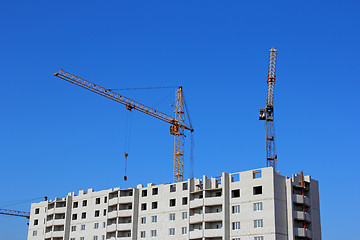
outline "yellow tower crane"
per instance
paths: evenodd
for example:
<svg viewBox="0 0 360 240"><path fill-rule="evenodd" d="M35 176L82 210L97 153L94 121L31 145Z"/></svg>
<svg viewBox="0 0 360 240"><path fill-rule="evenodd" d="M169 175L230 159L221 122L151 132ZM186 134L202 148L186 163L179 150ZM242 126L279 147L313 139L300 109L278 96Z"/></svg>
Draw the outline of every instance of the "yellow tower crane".
<svg viewBox="0 0 360 240"><path fill-rule="evenodd" d="M161 120L171 124L170 129L170 134L174 135L174 159L173 178L173 182L183 181L183 172L184 150L184 136L185 130L194 131L193 127L191 125L186 125L184 119L184 114L183 97L182 86L178 87L176 91L176 102L174 106L173 104L174 109L175 117L172 117L155 109L128 98L94 83L88 81L66 71L60 70L53 75L55 76L103 96L120 103L125 105L130 112L133 108L134 109Z"/></svg>

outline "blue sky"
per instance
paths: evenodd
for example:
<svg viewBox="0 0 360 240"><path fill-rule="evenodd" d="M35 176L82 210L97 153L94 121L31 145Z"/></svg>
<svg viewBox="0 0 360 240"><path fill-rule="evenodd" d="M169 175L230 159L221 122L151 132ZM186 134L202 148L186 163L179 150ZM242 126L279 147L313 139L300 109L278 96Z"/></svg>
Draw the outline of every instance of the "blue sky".
<svg viewBox="0 0 360 240"><path fill-rule="evenodd" d="M359 46L359 1L210 1L107 1L103 3L92 1L0 1L0 50L1 87L0 104L2 113L0 143L1 173L0 207L28 211L31 204L9 204L46 195L50 198L63 197L69 192L90 188L100 190L115 187L134 187L138 184L172 182L173 140L167 124L138 112L133 112L128 168L128 182L123 182L124 164L123 158L127 112L124 106L70 84L51 75L61 68L108 88L168 86L183 86L195 131L195 177L219 175L223 172L236 172L265 166L265 123L258 120L258 108L265 106L268 51L272 46L278 49L277 76L275 91L275 106L276 148L278 156L278 170L286 176L303 171L319 181L323 239L352 239L356 236L352 224L358 220L353 211L360 193L356 185L359 165L358 145L359 125ZM123 94L151 106L155 105L164 112L172 115L172 109L167 106L175 101L170 88L161 90L125 91ZM26 219L0 215L0 240L16 240L26 238L27 230ZM186 144L185 177L189 177L189 140Z"/></svg>

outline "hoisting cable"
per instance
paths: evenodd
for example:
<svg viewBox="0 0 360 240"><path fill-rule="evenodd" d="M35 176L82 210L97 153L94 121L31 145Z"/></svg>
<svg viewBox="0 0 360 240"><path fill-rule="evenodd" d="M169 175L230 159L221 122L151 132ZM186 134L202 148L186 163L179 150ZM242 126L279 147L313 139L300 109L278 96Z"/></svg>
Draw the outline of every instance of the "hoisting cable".
<svg viewBox="0 0 360 240"><path fill-rule="evenodd" d="M14 202L9 204L4 205L3 204L0 208L2 208L16 205L29 202L44 198L45 197L40 197L36 198L25 200L20 201L16 202L12 201Z"/></svg>
<svg viewBox="0 0 360 240"><path fill-rule="evenodd" d="M190 135L191 139L190 160L190 177L191 179L194 178L194 131L191 131ZM192 125L188 108L186 102L184 92L183 93L183 104L185 107L185 113L187 117L191 128L192 128Z"/></svg>
<svg viewBox="0 0 360 240"><path fill-rule="evenodd" d="M173 95L173 91L170 91L168 95L153 105L154 108L156 108L162 103L166 100L171 96Z"/></svg>
<svg viewBox="0 0 360 240"><path fill-rule="evenodd" d="M188 116L188 120L191 128L192 128L192 125L189 112L185 99L185 96L183 91L182 95L183 93L183 97L182 100L183 98L183 103L185 107L187 118Z"/></svg>
<svg viewBox="0 0 360 240"><path fill-rule="evenodd" d="M194 134L192 131L190 134L191 138L191 142L190 157L190 178L193 179L194 177Z"/></svg>
<svg viewBox="0 0 360 240"><path fill-rule="evenodd" d="M125 171L124 180L127 181L127 159L129 154L130 140L131 126L132 118L131 109L128 105L127 109L130 111L127 114L126 128L125 135L125 144L124 148L125 164Z"/></svg>

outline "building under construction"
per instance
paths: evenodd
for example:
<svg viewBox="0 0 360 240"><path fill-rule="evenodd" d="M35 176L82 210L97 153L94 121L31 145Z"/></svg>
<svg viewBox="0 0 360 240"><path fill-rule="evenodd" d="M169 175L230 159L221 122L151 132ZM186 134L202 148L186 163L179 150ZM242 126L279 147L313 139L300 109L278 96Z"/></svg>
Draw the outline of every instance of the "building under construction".
<svg viewBox="0 0 360 240"><path fill-rule="evenodd" d="M306 239L321 240L321 235L318 182L310 177L299 174L294 175L290 178L282 176L271 167L235 173L223 173L222 176L209 178L205 176L201 179L191 179L181 182L157 185L150 183L145 186L139 185L135 188L122 189L118 188L99 191L81 191L77 194L71 192L64 198L59 198L32 204L31 209L28 236L28 240L111 240L162 239L221 240L289 240Z"/></svg>

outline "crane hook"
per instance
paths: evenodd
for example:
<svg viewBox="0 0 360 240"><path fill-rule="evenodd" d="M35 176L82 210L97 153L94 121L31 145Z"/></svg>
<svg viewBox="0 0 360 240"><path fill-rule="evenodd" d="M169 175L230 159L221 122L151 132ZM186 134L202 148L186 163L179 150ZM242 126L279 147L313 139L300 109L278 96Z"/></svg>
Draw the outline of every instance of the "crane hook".
<svg viewBox="0 0 360 240"><path fill-rule="evenodd" d="M127 181L126 171L127 167L127 161L128 153L124 153L125 159L125 170L124 181Z"/></svg>

